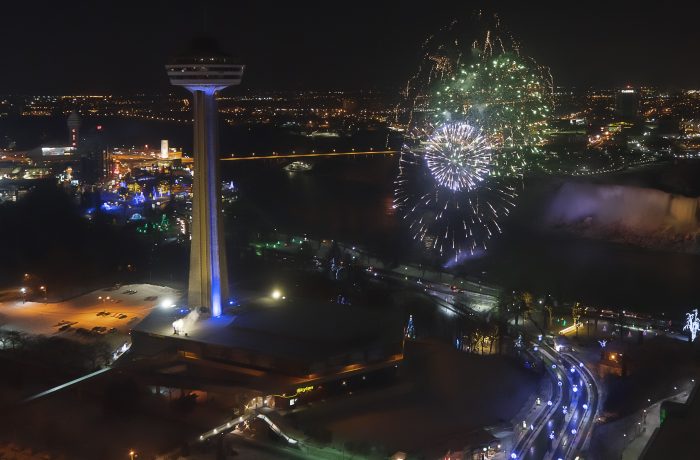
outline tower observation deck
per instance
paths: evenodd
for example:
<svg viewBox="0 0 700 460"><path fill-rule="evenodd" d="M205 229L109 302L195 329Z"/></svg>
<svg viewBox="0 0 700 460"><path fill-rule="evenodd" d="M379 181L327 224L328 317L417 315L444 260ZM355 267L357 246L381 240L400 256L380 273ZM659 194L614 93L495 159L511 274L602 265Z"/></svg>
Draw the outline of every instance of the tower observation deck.
<svg viewBox="0 0 700 460"><path fill-rule="evenodd" d="M222 302L228 297L228 282L225 247L221 216L221 184L219 171L218 124L218 113L215 94L224 88L240 84L245 65L235 64L231 57L221 52L214 40L196 39L189 50L174 59L166 68L171 84L187 88L193 94L194 128L194 169L190 266L188 289L188 304L192 307L206 307L213 316L221 316Z"/></svg>

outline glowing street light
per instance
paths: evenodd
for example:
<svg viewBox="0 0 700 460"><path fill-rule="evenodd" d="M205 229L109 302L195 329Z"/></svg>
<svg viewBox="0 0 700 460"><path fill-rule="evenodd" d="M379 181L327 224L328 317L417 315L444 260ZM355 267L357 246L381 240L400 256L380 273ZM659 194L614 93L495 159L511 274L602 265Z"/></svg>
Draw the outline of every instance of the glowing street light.
<svg viewBox="0 0 700 460"><path fill-rule="evenodd" d="M272 291L271 296L273 299L277 300L281 298L282 296L282 294L280 290L276 289Z"/></svg>

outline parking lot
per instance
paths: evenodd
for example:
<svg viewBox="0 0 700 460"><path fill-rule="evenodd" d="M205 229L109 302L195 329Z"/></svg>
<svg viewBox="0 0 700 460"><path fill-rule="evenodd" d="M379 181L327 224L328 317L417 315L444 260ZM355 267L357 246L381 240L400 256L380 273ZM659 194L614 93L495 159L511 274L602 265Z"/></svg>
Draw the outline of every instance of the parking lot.
<svg viewBox="0 0 700 460"><path fill-rule="evenodd" d="M23 302L19 289L16 296L6 292L0 305L0 329L19 331L31 334L58 335L68 338L82 339L100 336L122 340L124 335L128 335L131 328L147 315L150 310L164 302L174 303L179 297L179 292L169 287L144 284L137 285L114 286L91 292L63 302Z"/></svg>

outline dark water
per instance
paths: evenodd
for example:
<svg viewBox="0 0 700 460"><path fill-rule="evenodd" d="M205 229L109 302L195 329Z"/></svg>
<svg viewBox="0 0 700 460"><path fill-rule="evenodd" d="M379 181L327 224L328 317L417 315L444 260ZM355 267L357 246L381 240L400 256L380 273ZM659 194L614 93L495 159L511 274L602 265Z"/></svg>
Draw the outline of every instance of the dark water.
<svg viewBox="0 0 700 460"><path fill-rule="evenodd" d="M556 178L531 179L521 196L519 206L513 216L503 223L504 234L495 239L484 257L467 261L456 269L468 274L477 275L512 288L532 290L537 294L550 293L563 300L580 300L597 305L662 312L678 316L700 302L700 256L652 250L543 232L538 225L554 191L562 182ZM364 244L375 250L389 249L403 257L410 256L410 245L401 222L392 207L393 182L399 158L395 157L360 157L314 160L314 170L307 173L289 174L282 169L286 162L261 160L223 163L222 178L235 181L240 190L240 219L256 220L256 225L291 233L307 233L315 237L332 238ZM272 128L239 127L221 127L222 152L282 152L315 150L381 148L398 143L382 131L360 133L338 139L315 140ZM648 186L690 196L700 195L700 162L657 165L584 180L593 182ZM104 125L105 142L111 145L156 145L162 137L170 139L172 145L190 148L191 126L146 121L120 120L85 120L84 129L88 136L98 122ZM30 148L65 134L63 121L54 119L0 120L0 143L9 138L15 139L20 147Z"/></svg>
<svg viewBox="0 0 700 460"><path fill-rule="evenodd" d="M237 162L223 162L222 178L233 180L239 187L241 199L244 205L251 204L273 227L286 232L307 233L316 237L341 239L367 244L396 233L398 221L392 206L393 178L398 160L396 156L376 157L353 157L345 159L323 159L314 161L314 170L302 173L288 173L282 168L287 162L262 160Z"/></svg>
<svg viewBox="0 0 700 460"><path fill-rule="evenodd" d="M504 233L494 240L485 256L464 262L456 271L485 278L513 288L533 291L538 294L551 294L562 300L580 300L594 305L660 312L680 316L700 300L700 257L695 255L652 250L608 242L580 238L542 230L540 224L552 194L562 182L561 178L532 179L521 195L518 209L503 225ZM393 180L399 159L395 157L318 160L313 172L289 175L281 169L284 164L269 162L227 162L224 168L224 176L232 179L240 185L242 201L250 203L262 212L273 226L281 230L355 242L381 249L382 245L392 244L407 256L411 254L405 244L404 226L392 207ZM687 170L696 169L700 178L700 164L666 164L594 179L602 183L649 184L675 193L678 187L689 190L694 186ZM670 180L677 173L689 180Z"/></svg>

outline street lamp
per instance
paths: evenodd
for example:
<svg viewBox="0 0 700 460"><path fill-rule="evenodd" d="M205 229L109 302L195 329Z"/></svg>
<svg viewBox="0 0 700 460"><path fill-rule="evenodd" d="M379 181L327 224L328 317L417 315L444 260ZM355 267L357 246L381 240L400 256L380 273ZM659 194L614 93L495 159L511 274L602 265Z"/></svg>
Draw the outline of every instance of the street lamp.
<svg viewBox="0 0 700 460"><path fill-rule="evenodd" d="M26 302L26 297L27 289L25 287L21 287L20 290L22 296L23 304Z"/></svg>
<svg viewBox="0 0 700 460"><path fill-rule="evenodd" d="M130 450L129 452L130 460L134 460L136 456L136 452L134 450Z"/></svg>
<svg viewBox="0 0 700 460"><path fill-rule="evenodd" d="M42 291L45 302L47 299L47 290L46 286L41 285L39 289Z"/></svg>

